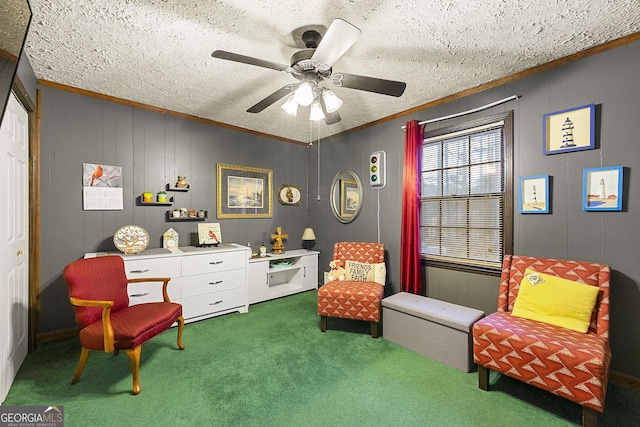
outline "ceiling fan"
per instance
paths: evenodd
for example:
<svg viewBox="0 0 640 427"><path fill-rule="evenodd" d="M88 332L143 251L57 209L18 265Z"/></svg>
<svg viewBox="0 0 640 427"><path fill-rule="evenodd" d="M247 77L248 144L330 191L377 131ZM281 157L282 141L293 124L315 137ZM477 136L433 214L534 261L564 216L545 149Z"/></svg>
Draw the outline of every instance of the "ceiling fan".
<svg viewBox="0 0 640 427"><path fill-rule="evenodd" d="M329 125L339 122L341 118L337 111L343 102L330 90L320 84L328 79L336 86L398 97L402 95L407 83L396 81L345 73L334 73L332 69L333 64L352 46L361 34L361 30L342 19L335 19L323 37L315 30L305 31L302 35L306 48L292 54L290 66L221 50L215 50L211 57L287 72L294 76L300 82L292 84L287 84L248 109L247 112L258 113L289 94L289 99L281 107L290 114L296 115L298 105L311 106L310 120L323 119Z"/></svg>

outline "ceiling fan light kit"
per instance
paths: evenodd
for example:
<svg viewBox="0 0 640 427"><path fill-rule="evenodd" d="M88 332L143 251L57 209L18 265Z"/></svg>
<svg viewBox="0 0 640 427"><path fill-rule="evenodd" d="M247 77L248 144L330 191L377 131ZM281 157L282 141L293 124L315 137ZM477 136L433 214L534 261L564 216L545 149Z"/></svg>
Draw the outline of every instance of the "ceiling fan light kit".
<svg viewBox="0 0 640 427"><path fill-rule="evenodd" d="M313 101L315 97L314 96L313 89L310 83L306 82L302 82L295 91L294 96L295 101L300 105L305 106L309 106Z"/></svg>
<svg viewBox="0 0 640 427"><path fill-rule="evenodd" d="M311 104L311 106L309 120L315 121L325 119L325 116L322 110L320 103L316 101Z"/></svg>
<svg viewBox="0 0 640 427"><path fill-rule="evenodd" d="M297 116L298 105L299 105L296 101L294 95L290 95L286 102L280 107L288 114L292 116Z"/></svg>
<svg viewBox="0 0 640 427"><path fill-rule="evenodd" d="M334 92L326 88L323 92L322 96L325 103L327 113L331 113L335 112L342 106L343 102L340 98L336 96Z"/></svg>
<svg viewBox="0 0 640 427"><path fill-rule="evenodd" d="M339 87L364 91L397 97L401 96L406 88L406 83L346 73L333 73L332 66L355 42L362 33L357 27L341 19L335 19L322 37L316 30L309 30L303 33L303 39L306 48L296 52L291 57L290 66L217 49L212 53L212 57L286 72L299 80L299 84L286 85L249 108L247 112L258 113L286 96L290 95L281 108L292 116L296 116L298 105L311 106L309 121L324 119L327 125L338 123L341 119L337 111L344 102L332 92L319 84L326 80Z"/></svg>

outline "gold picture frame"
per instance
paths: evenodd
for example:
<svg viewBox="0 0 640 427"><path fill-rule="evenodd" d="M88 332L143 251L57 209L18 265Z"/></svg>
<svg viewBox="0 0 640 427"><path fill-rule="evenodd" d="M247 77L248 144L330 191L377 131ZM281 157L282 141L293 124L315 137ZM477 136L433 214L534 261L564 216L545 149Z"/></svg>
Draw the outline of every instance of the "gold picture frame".
<svg viewBox="0 0 640 427"><path fill-rule="evenodd" d="M225 164L217 164L217 219L242 218L272 218L272 199L272 170L266 169Z"/></svg>

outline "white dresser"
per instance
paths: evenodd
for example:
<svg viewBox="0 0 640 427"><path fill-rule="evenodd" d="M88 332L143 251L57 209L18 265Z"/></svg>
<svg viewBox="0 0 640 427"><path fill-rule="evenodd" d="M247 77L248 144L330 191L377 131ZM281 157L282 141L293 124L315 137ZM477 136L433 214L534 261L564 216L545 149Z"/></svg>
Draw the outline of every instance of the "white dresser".
<svg viewBox="0 0 640 427"><path fill-rule="evenodd" d="M202 248L192 246L170 249L148 249L136 255L126 255L115 253L96 253L86 254L85 258L96 256L119 255L124 259L127 278L171 277L167 290L171 301L181 303L183 307L183 316L187 323L236 311L246 313L248 309L247 273L248 269L249 248L236 244L222 244L218 247ZM154 301L162 301L162 288L159 283L144 282L129 284L130 305Z"/></svg>

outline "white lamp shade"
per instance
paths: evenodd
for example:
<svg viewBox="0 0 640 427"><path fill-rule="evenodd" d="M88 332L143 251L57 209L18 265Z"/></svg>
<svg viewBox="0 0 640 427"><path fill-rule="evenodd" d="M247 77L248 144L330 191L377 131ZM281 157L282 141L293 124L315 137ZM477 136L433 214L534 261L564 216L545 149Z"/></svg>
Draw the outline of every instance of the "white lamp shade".
<svg viewBox="0 0 640 427"><path fill-rule="evenodd" d="M304 231L302 236L302 240L305 241L312 241L316 239L314 232L312 228L307 227Z"/></svg>
<svg viewBox="0 0 640 427"><path fill-rule="evenodd" d="M326 110L328 113L332 113L338 110L342 105L343 101L335 95L335 93L328 89L323 92L323 99L325 103Z"/></svg>
<svg viewBox="0 0 640 427"><path fill-rule="evenodd" d="M316 101L312 104L311 105L309 120L317 121L325 118L325 116L322 110L320 103Z"/></svg>
<svg viewBox="0 0 640 427"><path fill-rule="evenodd" d="M294 92L294 98L296 102L300 105L304 106L308 106L312 103L314 98L313 89L310 83L306 82L302 82Z"/></svg>
<svg viewBox="0 0 640 427"><path fill-rule="evenodd" d="M294 95L291 95L287 100L281 107L284 111L290 115L295 116L297 115L298 105L298 104L295 99Z"/></svg>

